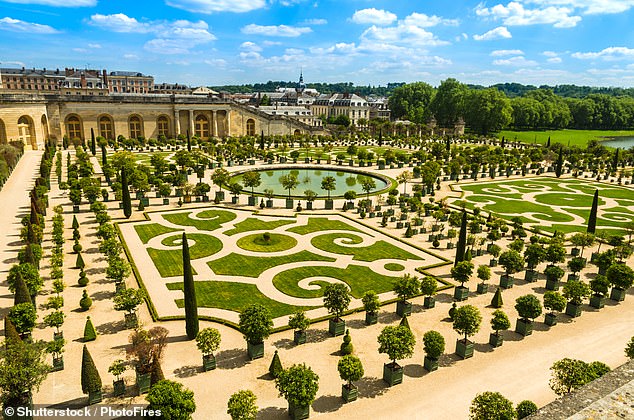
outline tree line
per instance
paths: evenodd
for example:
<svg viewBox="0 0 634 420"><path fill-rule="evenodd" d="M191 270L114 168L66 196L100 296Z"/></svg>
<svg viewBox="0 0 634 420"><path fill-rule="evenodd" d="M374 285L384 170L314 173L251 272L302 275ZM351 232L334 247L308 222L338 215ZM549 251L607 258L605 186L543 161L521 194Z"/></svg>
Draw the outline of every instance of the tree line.
<svg viewBox="0 0 634 420"><path fill-rule="evenodd" d="M404 82L389 83L385 86L375 86L371 85L363 86L357 86L351 82L340 82L338 83L308 83L305 87L318 90L318 92L327 94L338 93L354 93L358 95L367 96L373 95L380 96L387 96L396 88L405 84ZM234 85L214 86L210 88L217 91L223 91L231 93L243 93L272 92L279 88L295 88L297 85L297 81L267 81L269 82L252 84Z"/></svg>

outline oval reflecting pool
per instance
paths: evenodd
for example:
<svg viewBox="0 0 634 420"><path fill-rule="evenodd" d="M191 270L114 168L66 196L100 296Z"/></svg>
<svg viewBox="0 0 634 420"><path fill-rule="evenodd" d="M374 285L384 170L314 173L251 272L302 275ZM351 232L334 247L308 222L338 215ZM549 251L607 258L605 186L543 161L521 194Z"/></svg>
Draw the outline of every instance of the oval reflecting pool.
<svg viewBox="0 0 634 420"><path fill-rule="evenodd" d="M370 174L347 170L341 170L309 168L280 168L271 170L261 169L253 169L260 173L261 184L253 190L256 192L263 194L265 189L271 189L276 196L288 196L289 191L282 186L281 177L288 175L293 175L297 178L298 184L296 188L290 192L292 197L303 197L306 190L313 190L318 196L318 198L326 198L329 193L321 188L322 181L325 177L332 176L335 180L335 189L330 192L331 197L341 196L348 191L355 191L359 197L367 193L363 190L363 180L372 179L375 185L370 191L371 194L385 189L391 185L388 179ZM231 182L238 182L244 186L243 178L244 172L231 177ZM244 187L244 192L246 193L252 190L248 187Z"/></svg>

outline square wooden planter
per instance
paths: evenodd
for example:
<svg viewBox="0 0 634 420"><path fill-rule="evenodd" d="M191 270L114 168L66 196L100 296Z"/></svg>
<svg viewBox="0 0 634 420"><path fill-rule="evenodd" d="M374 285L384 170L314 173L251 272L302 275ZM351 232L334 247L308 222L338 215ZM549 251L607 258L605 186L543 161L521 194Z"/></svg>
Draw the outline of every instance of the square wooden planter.
<svg viewBox="0 0 634 420"><path fill-rule="evenodd" d="M455 353L463 359L467 359L468 358L473 357L474 351L474 345L471 341L462 339L458 339L456 342L456 349Z"/></svg>
<svg viewBox="0 0 634 420"><path fill-rule="evenodd" d="M119 379L121 380L117 380L113 381L113 395L116 397L121 396L125 394L126 388L125 383L123 379Z"/></svg>
<svg viewBox="0 0 634 420"><path fill-rule="evenodd" d="M89 392L88 397L88 405L91 405L96 404L102 401L102 390L97 390L99 391Z"/></svg>
<svg viewBox="0 0 634 420"><path fill-rule="evenodd" d="M64 362L63 357L55 358L54 356L53 360L52 369L53 372L60 371L64 369Z"/></svg>
<svg viewBox="0 0 634 420"><path fill-rule="evenodd" d="M294 336L293 340L296 345L306 344L306 335L307 335L305 330L295 330L294 332Z"/></svg>
<svg viewBox="0 0 634 420"><path fill-rule="evenodd" d="M493 348L496 348L502 346L504 339L503 341L503 337L501 334L491 333L490 332L489 343Z"/></svg>
<svg viewBox="0 0 634 420"><path fill-rule="evenodd" d="M251 206L255 206L256 204L256 197L252 196L249 196L248 199L248 205Z"/></svg>
<svg viewBox="0 0 634 420"><path fill-rule="evenodd" d="M203 358L203 369L206 373L206 371L215 370L216 368L216 359L214 355L212 354L208 354L210 355L204 355Z"/></svg>
<svg viewBox="0 0 634 420"><path fill-rule="evenodd" d="M294 200L292 199L286 199L285 201L286 207L284 208L289 209L293 209L294 204Z"/></svg>
<svg viewBox="0 0 634 420"><path fill-rule="evenodd" d="M546 289L552 291L558 291L560 287L560 281L555 279L547 279L546 284Z"/></svg>
<svg viewBox="0 0 634 420"><path fill-rule="evenodd" d="M410 302L404 301L399 300L398 302L397 300L396 313L401 317L407 316L411 315L412 309L412 305Z"/></svg>
<svg viewBox="0 0 634 420"><path fill-rule="evenodd" d="M459 301L463 301L467 299L469 294L469 288L462 286L456 286L454 290L454 294L453 296L454 300Z"/></svg>
<svg viewBox="0 0 634 420"><path fill-rule="evenodd" d="M494 258L491 258L489 262L489 267L497 267L498 263L498 260Z"/></svg>
<svg viewBox="0 0 634 420"><path fill-rule="evenodd" d="M334 319L330 319L329 322L329 332L332 336L336 336L343 335L345 332L345 320L341 319L336 320Z"/></svg>
<svg viewBox="0 0 634 420"><path fill-rule="evenodd" d="M373 325L378 323L378 313L376 312L366 312L365 317L365 324L368 325Z"/></svg>
<svg viewBox="0 0 634 420"><path fill-rule="evenodd" d="M151 373L147 373L143 374L136 372L136 382L138 391L138 395L141 395L146 393L149 392L150 387L151 383Z"/></svg>
<svg viewBox="0 0 634 420"><path fill-rule="evenodd" d="M514 284L514 278L513 276L504 274L500 277L500 281L499 286L505 289L507 289L512 288Z"/></svg>
<svg viewBox="0 0 634 420"><path fill-rule="evenodd" d="M384 364L383 375L383 379L389 386L393 386L402 383L403 379L403 368L397 364L388 363Z"/></svg>
<svg viewBox="0 0 634 420"><path fill-rule="evenodd" d="M136 313L126 313L125 316L125 323L126 329L133 329L138 327L138 318Z"/></svg>
<svg viewBox="0 0 634 420"><path fill-rule="evenodd" d="M252 343L247 340L247 349L250 360L253 360L264 357L264 342L254 343Z"/></svg>
<svg viewBox="0 0 634 420"><path fill-rule="evenodd" d="M580 304L576 304L569 302L566 307L565 314L573 318L575 318L581 316L581 306Z"/></svg>
<svg viewBox="0 0 634 420"><path fill-rule="evenodd" d="M342 399L347 403L357 400L358 396L358 389L356 386L352 385L345 384L343 385L342 386Z"/></svg>
<svg viewBox="0 0 634 420"><path fill-rule="evenodd" d="M426 296L424 299L424 303L423 305L425 309L430 309L435 307L435 298L432 296Z"/></svg>
<svg viewBox="0 0 634 420"><path fill-rule="evenodd" d="M333 210L334 206L334 201L331 199L328 199L324 200L324 205L326 210Z"/></svg>
<svg viewBox="0 0 634 420"><path fill-rule="evenodd" d="M290 418L294 420L301 420L309 418L310 412L310 406L298 407L293 406L289 402L289 407L288 409Z"/></svg>
<svg viewBox="0 0 634 420"><path fill-rule="evenodd" d="M592 295L590 299L590 306L594 308L599 309L603 308L605 305L606 298L604 296L600 295Z"/></svg>
<svg viewBox="0 0 634 420"><path fill-rule="evenodd" d="M477 293L479 294L483 294L488 293L488 291L489 285L485 283L479 283L477 286Z"/></svg>
<svg viewBox="0 0 634 420"><path fill-rule="evenodd" d="M515 332L525 337L531 335L533 331L533 321L525 319L519 318L516 323L516 325Z"/></svg>
<svg viewBox="0 0 634 420"><path fill-rule="evenodd" d="M544 323L549 326L553 326L557 325L557 314L555 313L546 313L545 316Z"/></svg>
<svg viewBox="0 0 634 420"><path fill-rule="evenodd" d="M525 278L524 278L526 282L533 282L537 281L538 275L538 273L534 270L527 270L525 273Z"/></svg>
<svg viewBox="0 0 634 420"><path fill-rule="evenodd" d="M438 369L438 359L434 359L430 358L427 356L425 356L423 366L429 373Z"/></svg>
<svg viewBox="0 0 634 420"><path fill-rule="evenodd" d="M619 302L624 301L626 293L627 292L623 289L612 287L610 295L610 299Z"/></svg>

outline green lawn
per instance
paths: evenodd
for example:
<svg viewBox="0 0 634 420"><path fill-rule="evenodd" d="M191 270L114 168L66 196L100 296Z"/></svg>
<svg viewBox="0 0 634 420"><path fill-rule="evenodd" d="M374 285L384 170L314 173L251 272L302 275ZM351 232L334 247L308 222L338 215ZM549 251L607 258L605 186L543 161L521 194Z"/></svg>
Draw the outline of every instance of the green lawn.
<svg viewBox="0 0 634 420"><path fill-rule="evenodd" d="M258 252L276 252L288 250L294 248L297 244L297 240L291 236L275 233L270 233L270 238L267 242L263 237L263 234L259 233L243 237L237 241L237 245L244 250Z"/></svg>
<svg viewBox="0 0 634 420"><path fill-rule="evenodd" d="M333 240L344 238L342 243L357 244L362 243L362 238L354 234L342 233L332 233L316 236L311 240L311 244L318 249L325 251L343 255L353 255L354 260L370 262L388 258L392 259L407 260L409 259L420 260L421 258L400 248L381 240L371 245L363 247L348 247L335 244Z"/></svg>
<svg viewBox="0 0 634 420"><path fill-rule="evenodd" d="M222 258L212 261L208 263L212 270L219 275L226 275L250 277L258 277L265 271L273 267L294 262L313 261L321 261L334 262L335 259L318 255L307 251L302 251L298 253L288 255L272 257L248 256L232 253Z"/></svg>
<svg viewBox="0 0 634 420"><path fill-rule="evenodd" d="M288 231L299 234L304 235L320 231L337 230L346 230L356 232L361 232L360 230L347 223L337 220L331 220L325 217L309 217L307 224L290 228Z"/></svg>
<svg viewBox="0 0 634 420"><path fill-rule="evenodd" d="M252 304L262 304L270 310L273 318L291 314L298 310L309 310L315 308L307 306L294 306L285 304L271 299L262 294L255 285L242 283L215 281L196 281L195 284L197 303L199 307L216 308L240 312L248 306ZM183 282L166 284L169 290L182 290ZM177 306L182 308L184 306L183 299L176 299Z"/></svg>
<svg viewBox="0 0 634 420"><path fill-rule="evenodd" d="M177 246L177 249L169 250L161 250L152 248L148 248L148 253L162 277L169 277L183 275L182 254L182 235L175 235L164 239L161 243L166 246ZM212 236L204 234L188 233L188 239L196 242L190 246L190 258L193 260L207 257L216 253L222 249L222 245L221 241Z"/></svg>
<svg viewBox="0 0 634 420"><path fill-rule="evenodd" d="M241 222L236 223L234 228L223 233L229 236L239 233L251 231L268 230L272 230L278 227L290 224L296 223L296 220L292 219L288 220L277 220L265 221L255 218L249 218Z"/></svg>
<svg viewBox="0 0 634 420"><path fill-rule="evenodd" d="M174 232L178 232L179 230L156 223L149 224L145 224L139 225L134 226L136 232L143 244L148 244L149 240L157 236L167 233Z"/></svg>
<svg viewBox="0 0 634 420"><path fill-rule="evenodd" d="M206 210L199 213L197 217L204 220L193 219L189 217L193 212L173 213L162 214L162 217L169 222L181 226L192 226L197 228L198 230L211 231L215 230L222 226L222 224L232 221L236 218L236 214L230 211L218 210L213 209L211 210Z"/></svg>
<svg viewBox="0 0 634 420"><path fill-rule="evenodd" d="M516 140L527 143L533 143L546 144L549 137L551 138L551 144L560 143L566 145L570 144L571 146L576 145L584 148L590 140L604 140L607 138L627 136L634 136L634 130L545 130L543 131L502 131L498 134L498 138L504 137L508 140L514 141Z"/></svg>

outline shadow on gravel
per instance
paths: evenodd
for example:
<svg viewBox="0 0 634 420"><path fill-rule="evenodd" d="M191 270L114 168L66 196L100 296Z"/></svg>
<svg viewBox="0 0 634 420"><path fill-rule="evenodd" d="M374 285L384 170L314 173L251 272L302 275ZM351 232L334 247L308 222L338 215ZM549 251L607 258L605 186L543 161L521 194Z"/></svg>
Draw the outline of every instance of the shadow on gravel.
<svg viewBox="0 0 634 420"><path fill-rule="evenodd" d="M334 412L343 406L343 401L340 396L330 395L323 395L315 400L312 405L313 411L321 413Z"/></svg>
<svg viewBox="0 0 634 420"><path fill-rule="evenodd" d="M242 367L248 364L249 360L248 358L246 349L230 349L228 350L224 350L216 354L217 366L220 369L234 369Z"/></svg>
<svg viewBox="0 0 634 420"><path fill-rule="evenodd" d="M358 389L359 398L374 398L383 394L390 388L387 385L382 379L374 377L364 377L355 383Z"/></svg>
<svg viewBox="0 0 634 420"><path fill-rule="evenodd" d="M173 371L176 377L181 378L187 378L192 377L197 375L197 374L202 372L202 367L197 365L187 365L189 366L185 366L178 368Z"/></svg>

